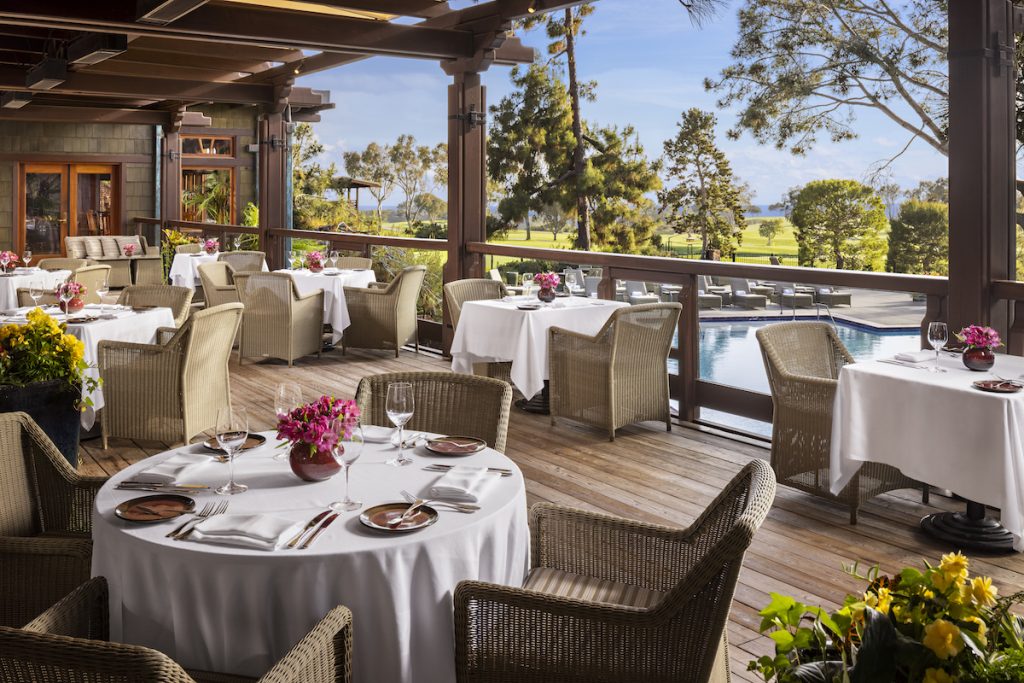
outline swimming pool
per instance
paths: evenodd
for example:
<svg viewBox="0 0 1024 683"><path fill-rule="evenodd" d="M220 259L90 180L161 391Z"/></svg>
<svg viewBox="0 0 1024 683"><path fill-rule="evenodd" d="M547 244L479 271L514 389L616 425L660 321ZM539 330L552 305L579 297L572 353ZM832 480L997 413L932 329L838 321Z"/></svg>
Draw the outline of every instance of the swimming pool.
<svg viewBox="0 0 1024 683"><path fill-rule="evenodd" d="M755 334L757 329L776 322L764 320L701 321L699 358L701 379L769 394L769 388L758 343ZM867 360L894 355L901 351L920 349L920 337L917 329L876 330L868 329L837 321L836 328L839 337L856 360ZM716 411L701 409L701 419L767 436L771 434L771 424Z"/></svg>

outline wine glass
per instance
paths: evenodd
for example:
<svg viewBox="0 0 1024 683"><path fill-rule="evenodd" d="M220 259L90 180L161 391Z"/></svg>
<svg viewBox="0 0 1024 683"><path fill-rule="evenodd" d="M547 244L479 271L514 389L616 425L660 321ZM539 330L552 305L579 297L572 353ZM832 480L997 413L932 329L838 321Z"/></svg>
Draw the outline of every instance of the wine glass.
<svg viewBox="0 0 1024 683"><path fill-rule="evenodd" d="M945 372L945 370L939 367L939 355L941 348L948 342L948 328L946 323L942 322L930 322L928 329L928 341L935 351L935 365L928 369L933 372Z"/></svg>
<svg viewBox="0 0 1024 683"><path fill-rule="evenodd" d="M239 251L241 247L241 237L240 235L236 235L233 239L233 246L235 251Z"/></svg>
<svg viewBox="0 0 1024 683"><path fill-rule="evenodd" d="M10 254L5 250L0 253L0 267L2 267L4 273L6 273L8 264L10 263Z"/></svg>
<svg viewBox="0 0 1024 683"><path fill-rule="evenodd" d="M404 427L412 417L414 412L414 400L412 384L407 382L397 382L388 384L386 400L386 413L389 419L398 429L398 444L399 454L397 459L389 459L386 464L393 466L404 466L412 464L413 460L405 456L404 447Z"/></svg>
<svg viewBox="0 0 1024 683"><path fill-rule="evenodd" d="M288 381L278 384L275 395L275 413L279 420L286 416L292 411L303 404L301 388L296 384ZM274 457L274 459L285 459L289 457L287 450L280 450Z"/></svg>
<svg viewBox="0 0 1024 683"><path fill-rule="evenodd" d="M216 489L216 493L222 495L234 495L248 490L248 486L234 482L234 461L237 451L245 442L248 437L248 422L247 413L244 408L223 407L218 410L216 433L217 442L227 455L229 471L229 479L227 483Z"/></svg>
<svg viewBox="0 0 1024 683"><path fill-rule="evenodd" d="M297 251L293 249L289 251L289 267L292 269L296 269Z"/></svg>
<svg viewBox="0 0 1024 683"><path fill-rule="evenodd" d="M65 315L65 319L69 319L70 313L68 309L70 300L74 298L69 285L71 283L65 283L59 287L58 299L64 304L63 309Z"/></svg>
<svg viewBox="0 0 1024 683"><path fill-rule="evenodd" d="M339 254L337 250L332 250L329 254L329 260L332 269L336 270L336 265L339 259Z"/></svg>
<svg viewBox="0 0 1024 683"><path fill-rule="evenodd" d="M33 256L31 249L26 248L23 252L22 256L22 260L26 269L28 269Z"/></svg>
<svg viewBox="0 0 1024 683"><path fill-rule="evenodd" d="M29 289L29 295L33 301L33 308L39 307L39 301L43 295L43 287L41 283L37 282L31 282Z"/></svg>
<svg viewBox="0 0 1024 683"><path fill-rule="evenodd" d="M106 279L104 279L96 286L96 293L100 300L100 318L106 318L105 309L105 298L109 292L109 285Z"/></svg>
<svg viewBox="0 0 1024 683"><path fill-rule="evenodd" d="M360 456L364 445L364 439L361 427L357 420L337 419L334 424L334 428L338 435L337 445L332 451L333 456L345 472L345 499L328 505L333 511L351 511L359 509L362 503L351 498L349 481L351 467Z"/></svg>

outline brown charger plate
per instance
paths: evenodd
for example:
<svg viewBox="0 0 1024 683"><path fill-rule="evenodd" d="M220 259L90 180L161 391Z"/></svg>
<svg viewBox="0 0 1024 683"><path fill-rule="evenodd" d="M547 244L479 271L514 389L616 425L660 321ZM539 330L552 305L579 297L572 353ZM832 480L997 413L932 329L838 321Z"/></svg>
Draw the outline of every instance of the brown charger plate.
<svg viewBox="0 0 1024 683"><path fill-rule="evenodd" d="M378 531L400 534L418 530L434 524L438 518L437 511L426 505L421 506L411 517L399 525L393 527L388 525L389 521L401 516L409 509L410 504L406 502L398 502L377 505L367 509L360 514L359 521L365 526Z"/></svg>
<svg viewBox="0 0 1024 683"><path fill-rule="evenodd" d="M973 386L979 390L993 393L1008 394L1016 393L1022 391L1022 387L1019 383L997 380L981 380L973 382Z"/></svg>
<svg viewBox="0 0 1024 683"><path fill-rule="evenodd" d="M140 523L155 523L174 518L193 512L195 507L195 501L189 497L173 494L156 494L131 499L123 502L115 508L114 513L118 518L128 521Z"/></svg>
<svg viewBox="0 0 1024 683"><path fill-rule="evenodd" d="M446 436L427 440L425 447L429 451L434 454L444 456L463 456L477 453L483 450L487 447L486 442L480 439L474 437L456 436Z"/></svg>
<svg viewBox="0 0 1024 683"><path fill-rule="evenodd" d="M82 324L96 321L100 319L98 316L83 316L79 317L71 317L66 321L70 324Z"/></svg>
<svg viewBox="0 0 1024 683"><path fill-rule="evenodd" d="M263 445L266 441L266 437L259 434L250 433L239 451L244 451L253 449ZM225 451L220 448L216 438L211 438L202 443L203 447L218 454L225 455Z"/></svg>
<svg viewBox="0 0 1024 683"><path fill-rule="evenodd" d="M538 310L542 308L542 304L517 304L517 310L524 310L529 311L534 310Z"/></svg>

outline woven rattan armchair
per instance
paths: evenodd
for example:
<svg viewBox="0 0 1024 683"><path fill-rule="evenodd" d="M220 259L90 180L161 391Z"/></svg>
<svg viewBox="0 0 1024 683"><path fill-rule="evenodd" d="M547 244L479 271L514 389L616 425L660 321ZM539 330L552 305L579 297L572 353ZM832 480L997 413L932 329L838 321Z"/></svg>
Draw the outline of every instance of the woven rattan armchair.
<svg viewBox="0 0 1024 683"><path fill-rule="evenodd" d="M30 288L17 288L16 292L18 307L35 306L36 302L31 297ZM42 306L59 304L59 300L53 290L46 290L40 298L38 304Z"/></svg>
<svg viewBox="0 0 1024 683"><path fill-rule="evenodd" d="M771 391L773 406L773 428L771 463L780 483L818 496L845 504L849 510L851 524L856 524L858 508L862 502L887 491L906 488L922 488L927 503L928 486L905 476L895 467L879 463L865 463L844 490L837 496L830 492L830 456L833 404L841 367L854 361L830 324L822 322L788 322L769 325L757 330L756 335L759 342Z"/></svg>
<svg viewBox="0 0 1024 683"><path fill-rule="evenodd" d="M103 447L107 448L108 438L114 437L175 443L188 442L194 435L216 426L217 409L230 405L228 365L232 346L244 306L235 302L194 313L165 344L143 344L105 340L98 343L98 364L103 386L105 406L101 413Z"/></svg>
<svg viewBox="0 0 1024 683"><path fill-rule="evenodd" d="M30 417L23 413L0 414L0 625L20 627L91 576L91 514L94 497L106 479L80 476Z"/></svg>
<svg viewBox="0 0 1024 683"><path fill-rule="evenodd" d="M141 252L131 259L132 271L132 282L136 285L147 285L164 284L163 265L162 257L158 246L151 247L145 237L140 235L138 239L141 246Z"/></svg>
<svg viewBox="0 0 1024 683"><path fill-rule="evenodd" d="M314 354L321 356L323 345L324 294L321 289L300 296L291 275L284 273L245 272L235 274L234 279L240 301L245 305L239 345L239 359L266 356L285 360L291 367L295 359Z"/></svg>
<svg viewBox="0 0 1024 683"><path fill-rule="evenodd" d="M234 272L247 272L252 271L257 272L262 271L265 260L265 253L261 251L248 251L241 250L236 251L220 253L217 261L226 263L230 265Z"/></svg>
<svg viewBox="0 0 1024 683"><path fill-rule="evenodd" d="M250 681L254 679L219 673L187 671L163 653L141 646L109 643L109 615L107 583L103 577L96 577L85 583L21 629L0 628L0 683L21 683L27 681L70 683L172 683ZM351 679L352 615L346 607L340 606L333 609L287 654L259 679L260 683L349 683Z"/></svg>
<svg viewBox="0 0 1024 683"><path fill-rule="evenodd" d="M543 503L531 508L531 570L522 588L466 580L457 585L454 596L457 683L704 683L729 681L726 626L734 590L745 552L773 503L776 481L768 464L755 459L743 468L691 526L682 530Z"/></svg>
<svg viewBox="0 0 1024 683"><path fill-rule="evenodd" d="M549 384L551 421L554 425L557 417L563 417L608 430L610 440L615 440L615 429L636 422L650 420L663 421L671 430L667 360L681 310L679 303L654 303L616 309L597 335L590 336L553 326L549 332Z"/></svg>
<svg viewBox="0 0 1024 683"><path fill-rule="evenodd" d="M136 307L163 307L170 308L174 317L175 327L181 327L188 318L191 308L191 302L194 294L193 290L186 287L156 284L154 285L135 285L124 288L119 296L117 304Z"/></svg>
<svg viewBox="0 0 1024 683"><path fill-rule="evenodd" d="M426 270L426 266L412 266L404 268L389 285L369 288L344 287L346 304L352 321L342 337L343 353L349 348L393 349L398 358L400 347L413 340L418 352L417 305Z"/></svg>
<svg viewBox="0 0 1024 683"><path fill-rule="evenodd" d="M204 296L206 308L228 303L240 302L238 292L234 282L232 267L228 263L219 261L198 266L198 271Z"/></svg>
<svg viewBox="0 0 1024 683"><path fill-rule="evenodd" d="M38 263L38 267L43 270L49 271L64 270L68 270L73 272L89 265L87 259L69 258L48 258L41 259Z"/></svg>
<svg viewBox="0 0 1024 683"><path fill-rule="evenodd" d="M397 382L410 382L413 387L415 410L407 429L447 435L470 436L485 440L490 447L500 452L505 451L512 392L511 386L506 382L492 378L444 372L409 372L372 375L361 378L356 397L364 424L386 426L391 425L386 414L387 385Z"/></svg>
<svg viewBox="0 0 1024 683"><path fill-rule="evenodd" d="M504 284L499 281L489 278L483 279L464 279L445 284L443 288L445 301L452 321L452 327L457 329L463 307L466 302L482 300L496 300L507 296L507 290ZM474 372L510 382L511 362L494 362L474 364Z"/></svg>
<svg viewBox="0 0 1024 683"><path fill-rule="evenodd" d="M336 267L339 269L358 269L367 270L372 268L372 259L364 257L342 256L337 259Z"/></svg>
<svg viewBox="0 0 1024 683"><path fill-rule="evenodd" d="M175 247L175 254L191 254L200 253L202 250L202 245L197 242L186 243Z"/></svg>

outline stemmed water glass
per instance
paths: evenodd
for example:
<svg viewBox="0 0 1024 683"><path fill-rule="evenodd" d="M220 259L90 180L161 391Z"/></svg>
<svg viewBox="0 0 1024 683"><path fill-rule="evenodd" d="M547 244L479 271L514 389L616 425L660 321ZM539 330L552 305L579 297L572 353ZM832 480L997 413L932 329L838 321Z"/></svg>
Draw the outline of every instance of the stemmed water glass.
<svg viewBox="0 0 1024 683"><path fill-rule="evenodd" d="M229 479L227 483L216 489L216 493L222 495L234 495L248 490L248 486L234 482L234 462L237 451L245 442L248 437L248 424L247 413L244 408L224 407L218 410L216 433L217 442L227 455L229 471Z"/></svg>
<svg viewBox="0 0 1024 683"><path fill-rule="evenodd" d="M404 445L404 427L412 417L414 412L414 398L412 384L407 382L396 382L388 385L386 400L386 413L389 419L398 429L398 458L389 460L385 463L392 466L404 466L412 464L413 460L405 456Z"/></svg>
<svg viewBox="0 0 1024 683"><path fill-rule="evenodd" d="M33 307L35 308L39 306L39 301L43 295L43 286L38 282L31 282L29 289L29 295L33 301Z"/></svg>
<svg viewBox="0 0 1024 683"><path fill-rule="evenodd" d="M70 319L69 304L70 300L74 298L71 288L66 283L60 286L58 294L59 300L64 304L63 309L65 315L65 319Z"/></svg>
<svg viewBox="0 0 1024 683"><path fill-rule="evenodd" d="M339 259L339 253L335 250L330 251L328 260L329 260L332 269L336 270L336 265Z"/></svg>
<svg viewBox="0 0 1024 683"><path fill-rule="evenodd" d="M275 395L275 414L279 420L289 414L296 408L303 404L301 388L295 383L291 382L284 382L278 384ZM284 459L288 458L288 450L282 450L276 454L273 459Z"/></svg>
<svg viewBox="0 0 1024 683"><path fill-rule="evenodd" d="M109 285L106 279L105 279L100 282L96 288L96 293L100 300L100 317L106 319L105 304L105 298L109 292Z"/></svg>
<svg viewBox="0 0 1024 683"><path fill-rule="evenodd" d="M364 445L364 439L361 427L357 420L347 420L343 418L335 421L334 428L338 436L337 446L331 451L333 456L345 472L345 496L344 500L332 503L328 506L334 511L351 511L359 509L362 503L351 498L349 481L351 467L360 456Z"/></svg>
<svg viewBox="0 0 1024 683"><path fill-rule="evenodd" d="M289 250L289 265L290 269L296 269L297 255L298 255L296 250Z"/></svg>
<svg viewBox="0 0 1024 683"><path fill-rule="evenodd" d="M942 322L930 322L928 329L928 341L935 351L935 365L928 369L932 372L945 372L945 370L939 367L939 356L941 348L944 347L948 340L948 328L946 323Z"/></svg>
<svg viewBox="0 0 1024 683"><path fill-rule="evenodd" d="M28 269L33 256L31 249L26 248L23 252L22 256L22 260L26 269Z"/></svg>

